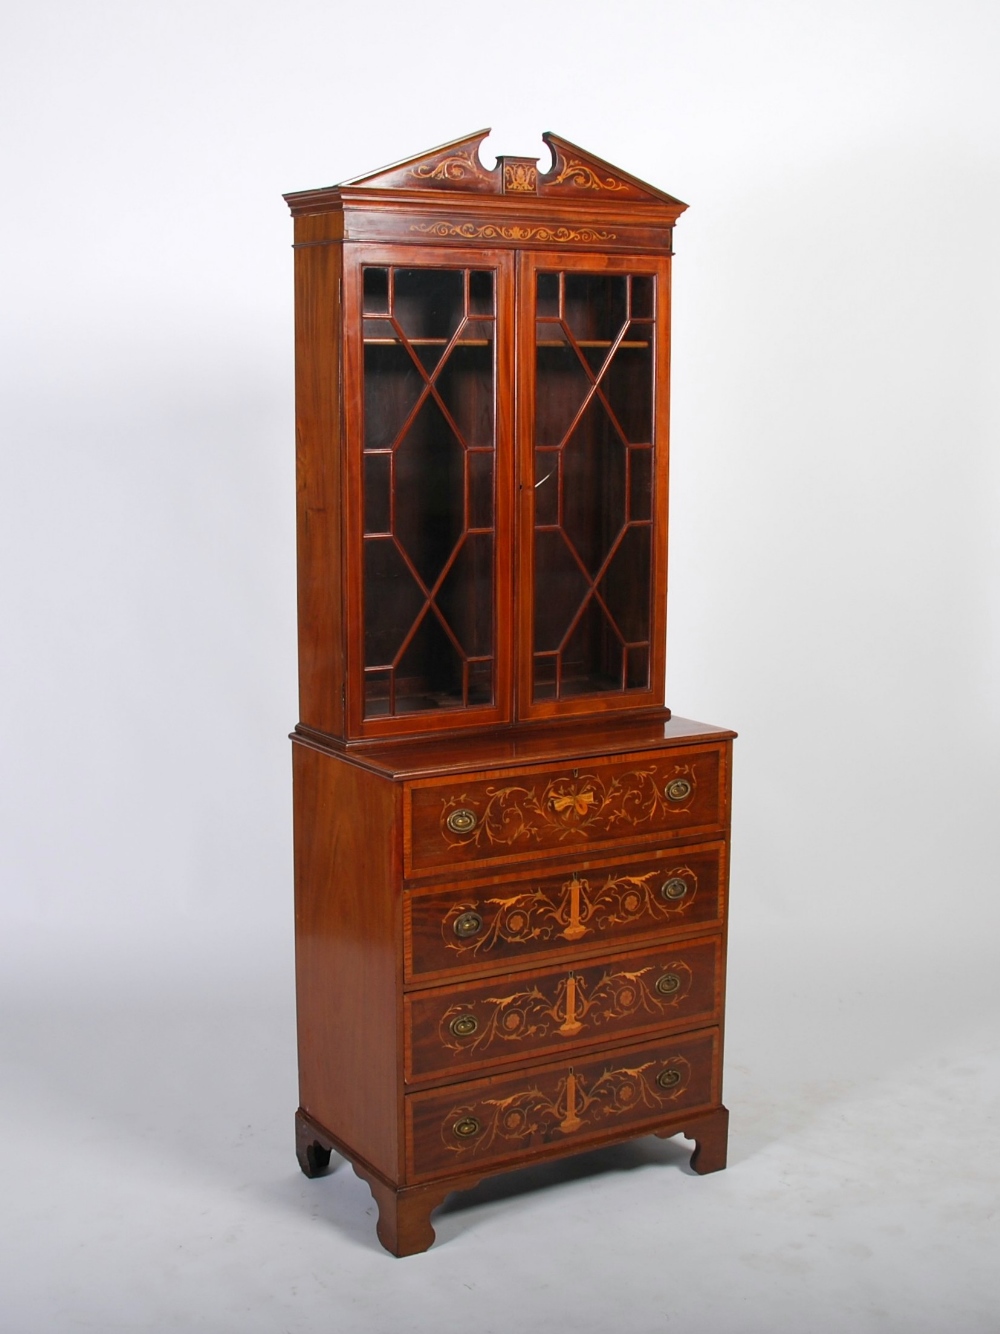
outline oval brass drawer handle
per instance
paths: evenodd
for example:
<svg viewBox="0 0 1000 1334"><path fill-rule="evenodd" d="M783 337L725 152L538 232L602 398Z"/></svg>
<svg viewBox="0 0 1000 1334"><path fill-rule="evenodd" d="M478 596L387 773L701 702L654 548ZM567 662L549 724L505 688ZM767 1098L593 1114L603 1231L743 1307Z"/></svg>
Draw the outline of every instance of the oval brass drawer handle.
<svg viewBox="0 0 1000 1334"><path fill-rule="evenodd" d="M482 929L483 919L479 914L473 911L467 911L460 914L453 923L453 931L459 938L466 939L476 934Z"/></svg>
<svg viewBox="0 0 1000 1334"><path fill-rule="evenodd" d="M452 1019L449 1026L451 1033L457 1037L467 1037L473 1035L478 1029L478 1022L474 1015L466 1013L459 1015Z"/></svg>
<svg viewBox="0 0 1000 1334"><path fill-rule="evenodd" d="M655 990L660 994L666 996L672 995L677 992L681 985L681 979L676 973L668 971L659 977L655 984Z"/></svg>
<svg viewBox="0 0 1000 1334"><path fill-rule="evenodd" d="M479 1121L473 1116L464 1116L454 1123L453 1128L453 1132L457 1137L464 1138L469 1138L479 1133L480 1127Z"/></svg>
<svg viewBox="0 0 1000 1334"><path fill-rule="evenodd" d="M660 893L663 899L675 901L681 899L688 893L688 886L686 881L680 877L674 876L665 881L661 887Z"/></svg>
<svg viewBox="0 0 1000 1334"><path fill-rule="evenodd" d="M664 1089L674 1088L681 1080L682 1076L680 1071L674 1067L668 1067L659 1073L656 1079L657 1084Z"/></svg>
<svg viewBox="0 0 1000 1334"><path fill-rule="evenodd" d="M447 827L450 831L460 834L468 833L475 829L478 822L475 812L467 808L457 808L450 813L446 820Z"/></svg>
<svg viewBox="0 0 1000 1334"><path fill-rule="evenodd" d="M675 802L679 802L688 798L693 790L691 782L684 778L677 778L670 781L666 786L665 791L665 795L668 800Z"/></svg>

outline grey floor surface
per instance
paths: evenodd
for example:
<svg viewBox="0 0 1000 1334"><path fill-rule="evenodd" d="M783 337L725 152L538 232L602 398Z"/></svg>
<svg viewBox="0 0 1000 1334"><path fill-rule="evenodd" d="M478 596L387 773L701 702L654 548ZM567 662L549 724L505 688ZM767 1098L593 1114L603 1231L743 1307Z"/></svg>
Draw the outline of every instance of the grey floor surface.
<svg viewBox="0 0 1000 1334"><path fill-rule="evenodd" d="M312 1183L298 1173L291 1146L295 1098L292 1007L286 961L209 967L212 949L138 969L107 958L79 960L65 942L42 957L22 952L4 974L0 1325L4 1334L55 1334L78 1330L252 1334L548 1331L713 1334L898 1331L902 1334L979 1334L1000 1329L1000 1024L1000 995L986 941L958 955L931 942L907 950L767 932L733 943L726 1095L733 1117L729 1169L702 1179L689 1172L687 1141L649 1139L498 1178L448 1200L435 1217L438 1242L427 1255L394 1261L377 1246L369 1191L345 1165Z"/></svg>

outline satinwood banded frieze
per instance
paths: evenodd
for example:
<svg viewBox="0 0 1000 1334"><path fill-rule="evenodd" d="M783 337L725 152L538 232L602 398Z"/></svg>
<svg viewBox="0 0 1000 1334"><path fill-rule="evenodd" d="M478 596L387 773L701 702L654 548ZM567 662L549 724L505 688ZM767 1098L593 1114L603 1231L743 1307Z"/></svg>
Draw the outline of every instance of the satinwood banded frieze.
<svg viewBox="0 0 1000 1334"><path fill-rule="evenodd" d="M640 1046L484 1080L407 1096L408 1145L413 1179L447 1170L458 1173L473 1164L535 1153L571 1142L585 1142L608 1131L661 1123L692 1108L710 1107L718 1101L716 1064L718 1029L706 1029Z"/></svg>
<svg viewBox="0 0 1000 1334"><path fill-rule="evenodd" d="M583 217L537 218L513 209L534 197L523 195L506 196L507 207L500 213L491 201L483 201L474 212L470 202L463 201L463 209L440 216L416 207L382 213L363 204L345 207L340 227L344 241L394 244L464 246L481 243L497 248L524 249L599 249L625 253L641 250L671 255L673 238L672 227L630 222L617 217L599 218L590 213Z"/></svg>
<svg viewBox="0 0 1000 1334"><path fill-rule="evenodd" d="M723 816L722 770L718 750L691 750L605 765L583 766L560 772L535 774L515 772L467 785L414 786L411 792L412 866L416 868L503 857L507 859L542 849L559 849L610 840L638 839L668 832L717 827Z"/></svg>
<svg viewBox="0 0 1000 1334"><path fill-rule="evenodd" d="M577 949L593 953L602 946L614 946L639 936L719 923L723 912L724 869L723 846L717 843L683 850L655 859L532 877L525 882L462 888L442 888L404 896L404 913L408 977L502 965L526 957Z"/></svg>
<svg viewBox="0 0 1000 1334"><path fill-rule="evenodd" d="M485 223L443 221L411 224L410 231L425 237L440 239L478 240L492 242L502 241L522 243L531 242L542 244L589 244L604 243L617 240L619 235L613 231L587 226L557 226L491 222Z"/></svg>
<svg viewBox="0 0 1000 1334"><path fill-rule="evenodd" d="M477 1063L514 1061L561 1046L599 1041L607 1035L622 1037L648 1030L712 1021L717 1017L721 940L716 938L687 942L593 964L583 964L546 973L514 974L441 992L418 992L407 995L408 1073L413 1080L458 1071Z"/></svg>

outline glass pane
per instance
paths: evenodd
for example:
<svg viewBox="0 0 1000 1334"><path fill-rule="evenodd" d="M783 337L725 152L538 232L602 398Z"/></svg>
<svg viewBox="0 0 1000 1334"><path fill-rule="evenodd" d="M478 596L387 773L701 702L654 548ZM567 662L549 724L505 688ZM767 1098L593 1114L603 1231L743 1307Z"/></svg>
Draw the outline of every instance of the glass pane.
<svg viewBox="0 0 1000 1334"><path fill-rule="evenodd" d="M538 273L537 278L537 303L536 312L538 317L559 317L559 273Z"/></svg>
<svg viewBox="0 0 1000 1334"><path fill-rule="evenodd" d="M464 695L463 666L461 657L433 610L428 610L397 668L395 680L395 709L397 713L433 709L462 704Z"/></svg>
<svg viewBox="0 0 1000 1334"><path fill-rule="evenodd" d="M415 269L398 269L394 271L394 290L393 313L405 337L411 342L428 339L448 342L465 316L464 273L460 270L419 268Z"/></svg>
<svg viewBox="0 0 1000 1334"><path fill-rule="evenodd" d="M395 451L395 535L428 587L435 582L456 545L464 528L465 490L465 451L446 421L436 400L427 398Z"/></svg>
<svg viewBox="0 0 1000 1334"><path fill-rule="evenodd" d="M389 539L364 539L366 608L365 629L365 666L387 666L392 664L416 618L425 604L425 598L393 541ZM372 603L377 607L377 615L371 612Z"/></svg>
<svg viewBox="0 0 1000 1334"><path fill-rule="evenodd" d="M491 316L495 313L494 290L494 275L492 271L472 271L469 276L469 315L474 316Z"/></svg>
<svg viewBox="0 0 1000 1334"><path fill-rule="evenodd" d="M436 601L439 610L468 658L488 656L492 653L493 623L493 610L490 598L493 575L493 534L474 534L466 538L442 585Z"/></svg>
<svg viewBox="0 0 1000 1334"><path fill-rule="evenodd" d="M536 700L551 699L556 697L556 677L557 655L550 655L536 654L534 658L533 693Z"/></svg>
<svg viewBox="0 0 1000 1334"><path fill-rule="evenodd" d="M364 526L366 535L389 533L391 528L390 499L391 454L364 454Z"/></svg>
<svg viewBox="0 0 1000 1334"><path fill-rule="evenodd" d="M556 450L537 450L535 456L535 475L534 488L535 522L536 526L557 525L559 521L559 497L560 483L559 470L560 452Z"/></svg>
<svg viewBox="0 0 1000 1334"><path fill-rule="evenodd" d="M410 414L416 405L425 386L425 382L406 347L397 341L366 342L364 348L364 399L365 403L364 444L366 449L385 448L393 444ZM392 328L388 321L378 321L389 334Z"/></svg>
<svg viewBox="0 0 1000 1334"><path fill-rule="evenodd" d="M646 275L641 276L637 275L631 277L631 298L630 315L632 319L652 319L654 314L653 300L654 288L654 280L652 276Z"/></svg>
<svg viewBox="0 0 1000 1334"><path fill-rule="evenodd" d="M495 361L495 273L486 269L366 269L364 280L364 370L365 420L363 466L365 536L364 587L365 662L364 705L366 717L494 703Z"/></svg>
<svg viewBox="0 0 1000 1334"><path fill-rule="evenodd" d="M556 531L542 531L535 534L535 605L534 632L536 652L557 650L590 589L590 585L570 551L562 535Z"/></svg>
<svg viewBox="0 0 1000 1334"><path fill-rule="evenodd" d="M650 444L652 436L653 382L653 326L640 324L630 326L615 352L601 381L602 390L626 439L632 443Z"/></svg>
<svg viewBox="0 0 1000 1334"><path fill-rule="evenodd" d="M590 573L595 576L626 521L625 506L626 449L599 399L595 398L591 402L562 452L563 528Z"/></svg>
<svg viewBox="0 0 1000 1334"><path fill-rule="evenodd" d="M365 314L387 314L389 309L388 280L388 268L364 268L363 273L363 310Z"/></svg>
<svg viewBox="0 0 1000 1334"><path fill-rule="evenodd" d="M592 380L585 370L576 351L570 344L561 325L538 322L537 329L535 414L535 443L540 446L561 444L592 388Z"/></svg>
<svg viewBox="0 0 1000 1334"><path fill-rule="evenodd" d="M568 273L537 275L534 495L534 589L533 698L543 700L649 688L651 624L654 341L654 279L646 275Z"/></svg>
<svg viewBox="0 0 1000 1334"><path fill-rule="evenodd" d="M626 653L627 667L626 688L646 690L650 688L649 667L649 650L648 646L628 649Z"/></svg>
<svg viewBox="0 0 1000 1334"><path fill-rule="evenodd" d="M627 318L627 281L626 276L568 273L564 277L565 290L564 307L564 320L574 338L579 342L600 342L609 343L617 337Z"/></svg>
<svg viewBox="0 0 1000 1334"><path fill-rule="evenodd" d="M469 483L469 527L473 529L492 528L494 507L494 471L493 467L494 459L492 451L474 451L468 453Z"/></svg>
<svg viewBox="0 0 1000 1334"><path fill-rule="evenodd" d="M390 699L392 675L391 669L380 670L366 671L365 676L365 710L366 716L376 716L390 713Z"/></svg>
<svg viewBox="0 0 1000 1334"><path fill-rule="evenodd" d="M591 598L562 655L560 694L564 697L622 689L623 651L621 642L596 599Z"/></svg>
<svg viewBox="0 0 1000 1334"><path fill-rule="evenodd" d="M494 703L493 669L492 658L482 661L470 662L468 669L468 705L489 705Z"/></svg>
<svg viewBox="0 0 1000 1334"><path fill-rule="evenodd" d="M599 585L599 591L622 639L629 644L648 642L650 637L651 525L628 528L616 550Z"/></svg>
<svg viewBox="0 0 1000 1334"><path fill-rule="evenodd" d="M453 347L446 361L437 374L435 385L467 446L491 446L494 441L494 370L493 321L473 320L464 325L459 342Z"/></svg>
<svg viewBox="0 0 1000 1334"><path fill-rule="evenodd" d="M652 449L629 449L629 521L650 520L652 512Z"/></svg>

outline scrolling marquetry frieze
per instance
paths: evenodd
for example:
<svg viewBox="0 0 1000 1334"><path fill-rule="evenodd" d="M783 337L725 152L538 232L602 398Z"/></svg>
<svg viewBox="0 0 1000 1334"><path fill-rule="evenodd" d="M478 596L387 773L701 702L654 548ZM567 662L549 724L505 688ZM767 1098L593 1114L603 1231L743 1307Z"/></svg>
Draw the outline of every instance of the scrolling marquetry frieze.
<svg viewBox="0 0 1000 1334"><path fill-rule="evenodd" d="M457 222L440 221L426 224L412 224L409 230L413 233L447 239L551 243L599 243L617 240L617 233L592 227L542 226L516 224Z"/></svg>
<svg viewBox="0 0 1000 1334"><path fill-rule="evenodd" d="M461 956L485 956L498 945L518 945L533 941L578 940L646 920L650 924L673 919L685 913L697 896L698 878L693 868L683 864L663 870L658 867L640 874L614 873L595 883L586 876L573 875L563 885L558 895L535 888L513 895L485 898L482 904L469 900L456 903L442 920L442 940L447 949ZM475 932L468 929L477 922Z"/></svg>

